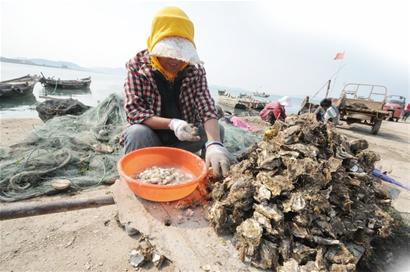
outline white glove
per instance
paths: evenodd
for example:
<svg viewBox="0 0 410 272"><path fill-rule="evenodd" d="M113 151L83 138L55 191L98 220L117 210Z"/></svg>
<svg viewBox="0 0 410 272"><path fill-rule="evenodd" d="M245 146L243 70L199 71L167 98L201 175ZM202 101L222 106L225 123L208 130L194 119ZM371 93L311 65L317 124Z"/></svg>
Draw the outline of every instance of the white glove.
<svg viewBox="0 0 410 272"><path fill-rule="evenodd" d="M224 176L228 175L230 164L230 158L231 156L227 149L221 145L217 144L212 144L212 145L207 146L205 160L206 158L206 164L208 168L212 166L213 171L213 175L217 177Z"/></svg>
<svg viewBox="0 0 410 272"><path fill-rule="evenodd" d="M174 131L176 137L181 141L198 141L200 140L200 136L198 134L198 128L194 127L192 124L188 124L186 121L178 119L172 119L170 123L169 124L169 128Z"/></svg>

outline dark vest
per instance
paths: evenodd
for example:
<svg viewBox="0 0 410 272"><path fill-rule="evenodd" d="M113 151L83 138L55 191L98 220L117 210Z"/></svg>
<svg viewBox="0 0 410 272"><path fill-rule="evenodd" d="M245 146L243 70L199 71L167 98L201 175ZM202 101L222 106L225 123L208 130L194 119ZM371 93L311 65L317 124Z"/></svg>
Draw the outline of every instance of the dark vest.
<svg viewBox="0 0 410 272"><path fill-rule="evenodd" d="M157 70L153 71L153 77L155 81L159 91L161 98L161 112L160 117L169 118L183 119L180 104L179 98L181 89L182 82L185 77L186 73L186 69L182 70L184 71L179 72L173 82L167 81L163 75ZM179 141L176 137L173 131L166 129L161 130L155 130L163 145L173 145Z"/></svg>

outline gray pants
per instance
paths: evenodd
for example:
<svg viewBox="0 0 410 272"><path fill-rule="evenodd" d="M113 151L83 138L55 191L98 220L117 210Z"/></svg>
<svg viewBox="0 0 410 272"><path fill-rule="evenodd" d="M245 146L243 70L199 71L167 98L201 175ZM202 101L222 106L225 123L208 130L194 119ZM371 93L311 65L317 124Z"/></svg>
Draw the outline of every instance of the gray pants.
<svg viewBox="0 0 410 272"><path fill-rule="evenodd" d="M141 124L134 124L127 128L124 134L124 144L125 154L135 150L146 147L159 146L165 146L161 141L157 134L152 129L145 125ZM183 141L178 141L175 143L167 146L179 148L192 152L197 152L204 148L207 138L206 134L202 126L199 126L199 132L200 140L195 142ZM222 125L219 125L220 131L220 135L222 142L224 137L224 129Z"/></svg>

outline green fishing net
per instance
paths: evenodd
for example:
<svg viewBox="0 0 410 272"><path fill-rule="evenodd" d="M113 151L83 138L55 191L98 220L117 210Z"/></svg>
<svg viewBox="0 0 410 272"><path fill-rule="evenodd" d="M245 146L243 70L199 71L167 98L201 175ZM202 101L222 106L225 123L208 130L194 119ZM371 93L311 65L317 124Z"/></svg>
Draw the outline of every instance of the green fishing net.
<svg viewBox="0 0 410 272"><path fill-rule="evenodd" d="M22 142L0 152L0 201L14 201L57 192L52 185L52 179L67 179L71 181L70 190L76 190L105 183L111 183L117 178L116 164L123 152L118 140L126 121L125 113L122 107L123 102L119 96L111 95L96 107L89 110L79 116L73 116L69 115L53 118L40 127L36 129ZM109 146L111 150L101 152L101 145Z"/></svg>
<svg viewBox="0 0 410 272"><path fill-rule="evenodd" d="M0 148L0 201L9 202L45 195L54 194L62 191L53 187L53 181L57 179L68 179L71 183L70 187L63 192L73 192L93 186L113 183L118 177L116 165L123 153L123 149L119 144L119 139L126 124L126 117L123 107L123 101L120 96L112 94L97 106L90 109L80 116L67 115L53 118L40 127L36 129L24 140L19 143L8 148ZM235 155L249 147L259 139L253 134L227 124L225 128L225 144L230 152Z"/></svg>
<svg viewBox="0 0 410 272"><path fill-rule="evenodd" d="M244 153L257 142L262 141L262 135L258 134L244 130L240 128L236 127L229 123L223 122L222 124L224 128L225 133L224 140L224 145L228 150L232 154L236 157Z"/></svg>

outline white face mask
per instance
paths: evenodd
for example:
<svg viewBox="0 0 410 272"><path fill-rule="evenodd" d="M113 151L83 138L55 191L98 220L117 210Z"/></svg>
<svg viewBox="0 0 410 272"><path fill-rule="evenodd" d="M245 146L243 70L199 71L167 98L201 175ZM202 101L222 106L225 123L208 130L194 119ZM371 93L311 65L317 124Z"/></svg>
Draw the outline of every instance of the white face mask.
<svg viewBox="0 0 410 272"><path fill-rule="evenodd" d="M194 65L199 64L204 64L200 59L194 46L189 40L179 37L168 37L160 41L155 45L150 53L151 56L162 57L166 57L175 59L183 61Z"/></svg>

